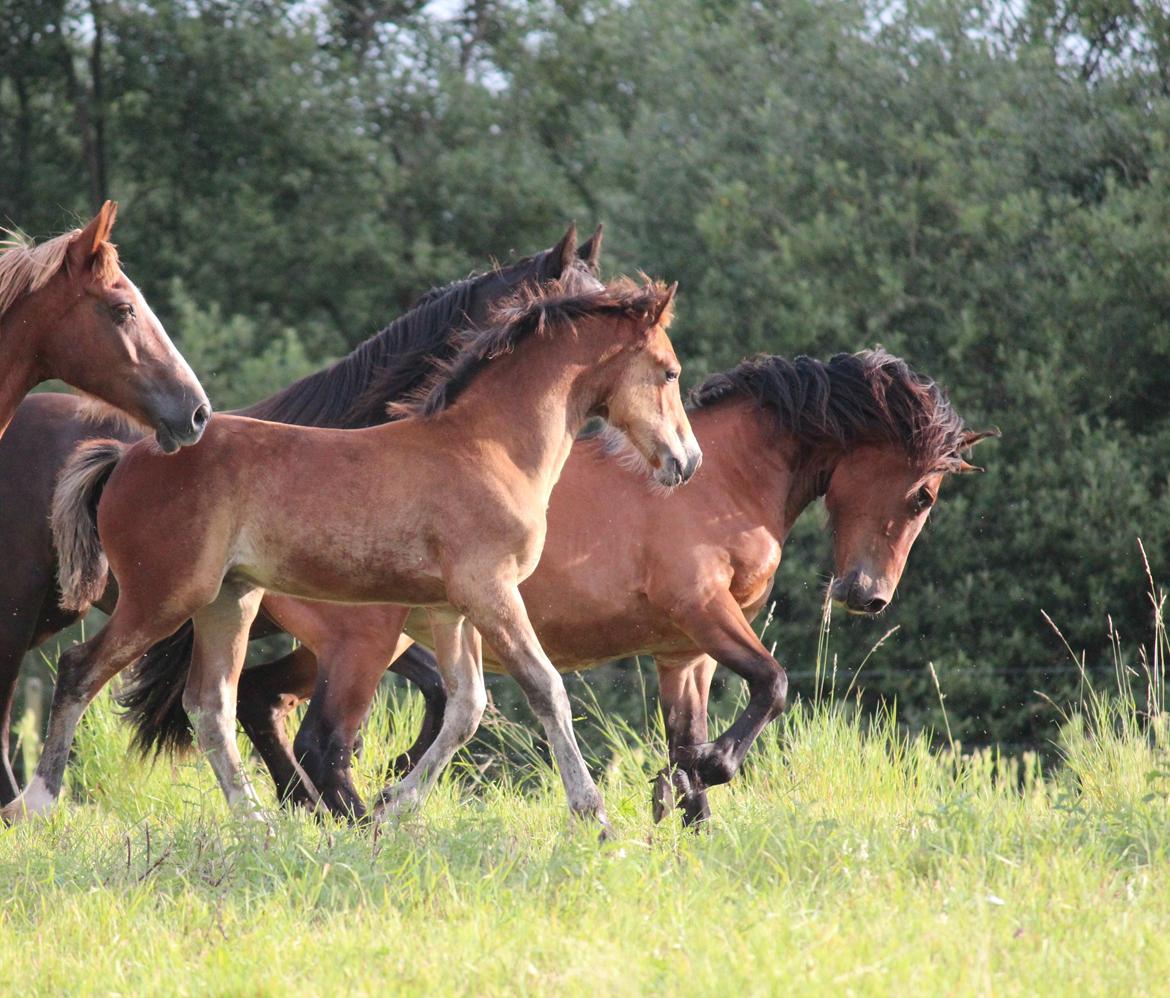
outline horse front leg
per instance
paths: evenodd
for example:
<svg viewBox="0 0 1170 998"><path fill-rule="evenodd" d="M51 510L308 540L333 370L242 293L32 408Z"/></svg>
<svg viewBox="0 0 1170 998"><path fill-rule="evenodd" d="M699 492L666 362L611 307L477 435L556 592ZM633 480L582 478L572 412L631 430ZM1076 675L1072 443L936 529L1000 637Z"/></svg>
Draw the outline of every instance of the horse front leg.
<svg viewBox="0 0 1170 998"><path fill-rule="evenodd" d="M391 815L415 809L421 804L456 751L470 740L477 729L487 704L482 665L482 643L479 633L469 620L456 612L431 610L429 614L438 665L447 695L447 703L439 733L407 776L398 783L386 787L380 794L374 809L375 819L380 821Z"/></svg>
<svg viewBox="0 0 1170 998"><path fill-rule="evenodd" d="M468 611L505 670L518 682L536 716L543 726L564 785L570 810L575 816L598 821L604 834L609 825L601 795L588 771L573 731L571 707L562 677L542 650L517 587L498 583L492 589L477 591L475 606Z"/></svg>
<svg viewBox="0 0 1170 998"><path fill-rule="evenodd" d="M707 787L725 784L738 772L749 749L764 727L786 709L788 684L785 671L760 642L729 591L724 590L709 599L680 605L674 615L677 626L711 657L743 678L748 685L749 701L741 715L716 740L680 747L677 752L678 767Z"/></svg>
<svg viewBox="0 0 1170 998"><path fill-rule="evenodd" d="M657 824L677 805L682 809L684 825L691 826L706 821L710 816L706 787L698 777L680 766L680 754L683 750L708 741L708 697L716 662L707 655L656 656L659 683L661 708L668 741L669 763L655 779L652 806L653 819Z"/></svg>
<svg viewBox="0 0 1170 998"><path fill-rule="evenodd" d="M246 655L250 627L259 609L264 590L225 582L215 600L194 613L194 651L191 668L183 695L183 706L191 719L197 742L207 757L230 807L248 818L265 821L261 803L244 769L236 741L236 714L237 686Z"/></svg>

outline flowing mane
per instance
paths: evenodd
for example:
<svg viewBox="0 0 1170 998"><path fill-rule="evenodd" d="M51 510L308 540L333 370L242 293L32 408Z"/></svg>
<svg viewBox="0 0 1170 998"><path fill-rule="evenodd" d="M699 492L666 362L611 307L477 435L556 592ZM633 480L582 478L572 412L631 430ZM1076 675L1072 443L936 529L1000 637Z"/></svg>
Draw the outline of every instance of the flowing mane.
<svg viewBox="0 0 1170 998"><path fill-rule="evenodd" d="M474 298L482 285L500 276L498 268L432 289L422 296L412 308L330 367L300 379L274 395L237 412L242 415L279 422L339 428L357 428L381 424L393 417L386 412L387 403L407 396L425 382L437 363L452 356L458 348L458 330L466 325ZM554 251L547 250L517 262L511 267L524 269L524 280L538 281L547 257ZM596 282L586 264L574 259L566 269L567 280Z"/></svg>
<svg viewBox="0 0 1170 998"><path fill-rule="evenodd" d="M64 265L70 244L83 233L81 229L75 229L38 244L17 230L0 229L0 306L0 318L23 295L35 292L44 286ZM93 272L96 279L105 284L112 284L117 280L120 270L118 254L113 244L105 241L99 244L93 263Z"/></svg>
<svg viewBox="0 0 1170 998"><path fill-rule="evenodd" d="M906 362L881 349L835 355L827 363L803 355L792 360L777 356L761 356L747 360L727 372L711 375L692 391L687 402L691 408L705 408L732 398L748 398L773 415L777 427L810 444L830 442L845 448L879 440L903 445L910 460L929 466L950 464L967 445L966 427L938 383L913 371Z"/></svg>
<svg viewBox="0 0 1170 998"><path fill-rule="evenodd" d="M510 352L527 339L552 335L586 317L609 315L638 320L652 314L669 291L663 283L648 281L641 284L622 278L605 286L585 291L573 290L565 279L551 281L538 287L524 287L510 300L493 310L490 323L482 329L466 331L460 338L458 349L449 358L434 364L431 375L409 396L390 405L391 415L431 417L449 408L491 360Z"/></svg>

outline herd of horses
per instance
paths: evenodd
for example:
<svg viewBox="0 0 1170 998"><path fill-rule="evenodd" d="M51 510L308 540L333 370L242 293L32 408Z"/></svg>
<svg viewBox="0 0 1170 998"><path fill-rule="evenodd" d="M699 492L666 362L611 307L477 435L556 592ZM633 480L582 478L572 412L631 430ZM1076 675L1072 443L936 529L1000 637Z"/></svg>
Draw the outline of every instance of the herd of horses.
<svg viewBox="0 0 1170 998"><path fill-rule="evenodd" d="M835 552L831 596L854 613L877 614L890 602L945 475L976 470L962 456L989 433L969 430L937 384L881 349L814 360L760 355L704 380L683 403L679 363L669 338L676 285L599 277L601 229L579 246L573 226L553 248L435 290L339 362L243 410L214 415L198 381L121 265L110 238L116 207L109 202L87 226L38 245L14 236L0 250L0 545L8 553L0 582L0 814L9 823L49 810L60 794L75 730L88 704L115 675L130 670L118 693L143 752L199 744L233 808L263 820L263 810L237 751L237 719L261 755L284 802L324 808L353 820L368 816L350 773L355 743L387 667L418 685L427 705L422 729L372 806L375 819L418 806L456 751L474 735L485 707L484 669L506 673L518 682L545 731L572 812L606 825L605 807L577 746L562 673L641 653L655 658L670 755L653 788L656 821L677 807L688 825L708 818L707 789L731 780L756 737L787 705L787 675L750 626L769 596L786 537L802 510L823 497ZM96 605L111 615L104 629L60 657L43 754L23 791L9 762L9 719L22 657ZM708 735L707 700L717 663L744 679L750 696L740 715L715 739ZM244 670L249 639L281 632L299 641L289 656ZM62 379L84 394L25 394L50 377ZM305 699L310 703L293 743L285 719Z"/></svg>

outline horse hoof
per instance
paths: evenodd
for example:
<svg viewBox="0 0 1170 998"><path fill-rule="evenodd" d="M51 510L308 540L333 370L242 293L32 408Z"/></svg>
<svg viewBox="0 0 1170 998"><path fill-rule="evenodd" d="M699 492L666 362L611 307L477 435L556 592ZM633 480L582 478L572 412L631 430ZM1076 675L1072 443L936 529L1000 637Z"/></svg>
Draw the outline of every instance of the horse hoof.
<svg viewBox="0 0 1170 998"><path fill-rule="evenodd" d="M417 809L419 804L418 792L413 789L402 790L397 787L393 787L382 792L379 796L378 802L373 810L373 819L376 824L381 824L391 817L399 816Z"/></svg>
<svg viewBox="0 0 1170 998"><path fill-rule="evenodd" d="M654 823L661 823L673 810L675 806L675 794L673 785L667 770L663 769L658 775L653 783L652 798L652 816Z"/></svg>

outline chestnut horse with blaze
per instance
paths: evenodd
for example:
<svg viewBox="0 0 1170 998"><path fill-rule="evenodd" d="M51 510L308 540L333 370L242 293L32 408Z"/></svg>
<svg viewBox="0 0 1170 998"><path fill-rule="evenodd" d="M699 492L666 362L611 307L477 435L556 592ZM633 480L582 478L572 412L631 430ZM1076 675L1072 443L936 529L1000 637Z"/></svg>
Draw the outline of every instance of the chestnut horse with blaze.
<svg viewBox="0 0 1170 998"><path fill-rule="evenodd" d="M122 271L116 249L109 239L116 215L116 204L108 201L86 227L35 245L14 232L0 244L0 437L7 428L22 398L37 384L56 377L114 407L155 432L159 445L168 453L199 440L212 411L198 379L170 341L142 294Z"/></svg>
<svg viewBox="0 0 1170 998"><path fill-rule="evenodd" d="M539 566L520 589L542 645L563 673L638 653L655 655L671 760L655 786L655 815L659 818L677 802L687 824L709 816L706 788L727 782L739 768L752 741L785 704L786 675L748 625L768 598L786 537L801 511L823 495L834 544L833 596L854 613L875 614L891 601L911 548L937 498L944 474L972 471L960 454L988 434L968 430L938 386L883 350L830 359L761 357L705 380L691 395L690 418L706 458L688 488L664 495L598 439L577 441L551 499L547 540ZM296 757L326 804L343 813L362 813L349 773L354 741L386 664L409 642L397 640L403 627L430 645L426 622L406 608L386 606L344 607L269 594L264 611L304 644L283 660L247 670L240 683L240 719L266 761L284 798L309 802L283 731L283 719L299 699L313 698L296 740ZM133 711L142 747L180 744L188 737L181 711L165 709L182 688L187 664L171 647L143 658L122 699L142 705ZM706 699L717 662L746 680L751 695L744 714L714 741L708 740ZM427 717L411 758L425 749L444 713L441 685L427 683ZM487 648L486 668L501 668Z"/></svg>
<svg viewBox="0 0 1170 998"><path fill-rule="evenodd" d="M551 742L572 811L605 822L604 806L577 747L564 684L540 647L517 588L537 564L544 541L549 497L576 435L593 415L606 415L653 468L660 484L673 487L689 479L702 459L678 392L678 361L667 335L674 287L620 281L596 291L564 295L556 282L522 296L495 315L496 326L468 334L459 352L407 407L415 417L367 430L339 431L288 426L228 416L216 420L200 445L164 462L149 447L96 443L82 448L66 469L54 500L54 526L65 602L80 606L103 592L108 568L119 583L118 605L103 632L61 656L44 751L30 786L2 812L10 820L49 808L57 798L78 719L104 683L192 617L195 653L183 703L229 803L255 816L261 811L234 744L236 688L250 627L265 589L310 599L424 605L449 698L440 732L413 772L379 797L379 815L418 805L452 755L474 733L485 705L480 634L523 687Z"/></svg>

